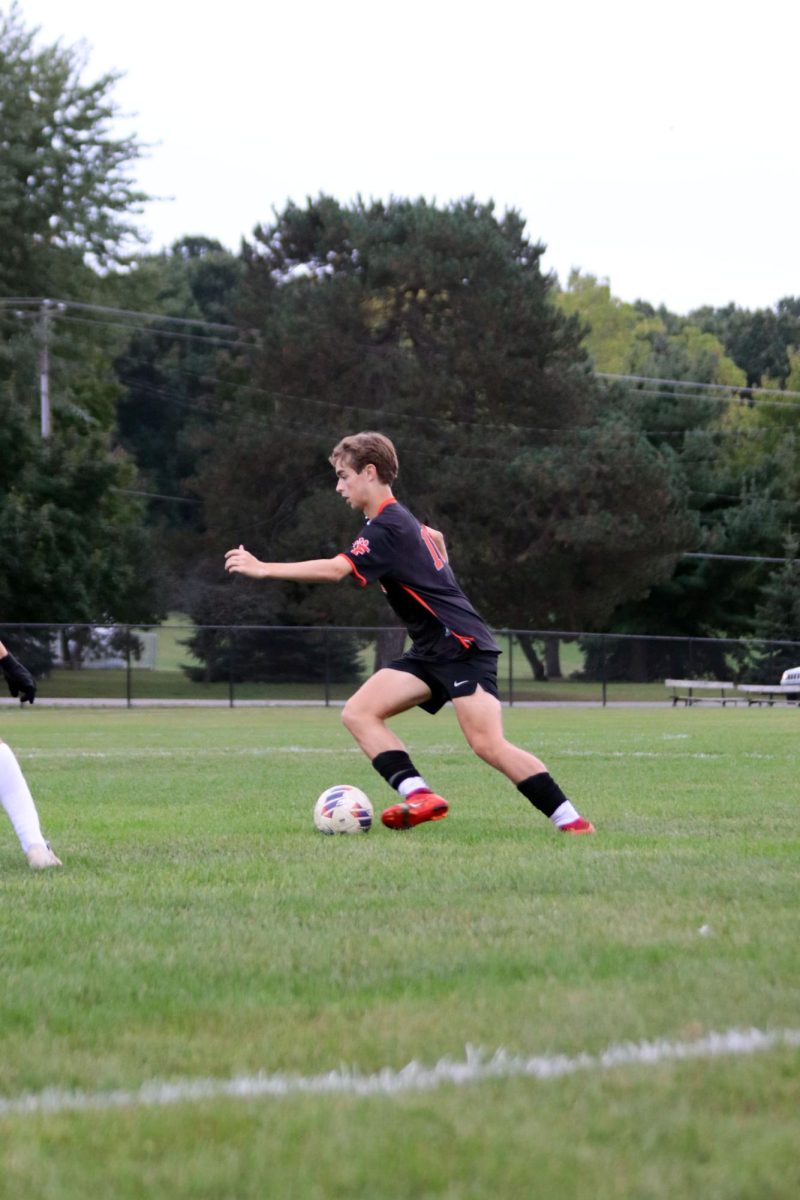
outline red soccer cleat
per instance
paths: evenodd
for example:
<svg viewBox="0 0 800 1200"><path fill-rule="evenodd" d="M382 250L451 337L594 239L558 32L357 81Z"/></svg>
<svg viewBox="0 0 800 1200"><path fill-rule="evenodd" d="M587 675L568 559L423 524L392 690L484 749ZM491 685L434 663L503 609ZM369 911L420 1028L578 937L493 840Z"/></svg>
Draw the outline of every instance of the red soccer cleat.
<svg viewBox="0 0 800 1200"><path fill-rule="evenodd" d="M382 814L381 821L387 827L393 829L407 829L425 822L442 819L447 816L449 806L445 799L427 790L421 790L413 793L403 801L385 810Z"/></svg>
<svg viewBox="0 0 800 1200"><path fill-rule="evenodd" d="M596 833L595 828L589 821L582 817L578 817L577 819L563 826L559 826L559 831L563 833L574 834L585 834Z"/></svg>

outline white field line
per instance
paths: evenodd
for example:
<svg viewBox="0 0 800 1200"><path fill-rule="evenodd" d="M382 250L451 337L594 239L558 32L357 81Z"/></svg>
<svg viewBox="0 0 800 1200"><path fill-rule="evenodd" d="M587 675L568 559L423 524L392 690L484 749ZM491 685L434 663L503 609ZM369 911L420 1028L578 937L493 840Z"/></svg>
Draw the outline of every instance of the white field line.
<svg viewBox="0 0 800 1200"><path fill-rule="evenodd" d="M221 761L224 757L263 757L283 754L292 755L322 755L361 754L359 747L309 747L293 745L271 747L256 747L246 748L224 747L213 748L189 747L161 748L145 747L99 751L65 749L15 750L17 759L34 760L57 759L71 760L76 759L182 759L213 758Z"/></svg>
<svg viewBox="0 0 800 1200"><path fill-rule="evenodd" d="M199 747L185 747L164 748L146 747L98 751L63 748L15 750L17 758L31 761L51 759L188 759L207 758L220 759L225 756L242 757L264 757L282 755L329 755L360 754L358 747L333 747L282 745L244 748L228 747L205 748ZM693 760L721 760L731 756L719 753L684 751L631 751L559 749L548 752L548 757L560 758ZM425 753L428 758L465 751L463 745L426 748ZM741 757L748 759L776 759L777 755L760 752L745 752Z"/></svg>
<svg viewBox="0 0 800 1200"><path fill-rule="evenodd" d="M281 1099L297 1095L393 1096L398 1094L429 1091L447 1085L462 1087L483 1081L524 1077L545 1081L585 1071L606 1071L625 1066L655 1066L665 1062L747 1055L783 1047L800 1048L800 1030L761 1031L753 1028L711 1034L693 1041L679 1042L664 1040L613 1045L599 1054L519 1056L500 1049L491 1054L467 1046L464 1060L442 1059L430 1068L413 1061L399 1071L388 1067L368 1075L345 1067L312 1076L261 1073L224 1080L212 1079L153 1081L137 1089L87 1092L52 1089L0 1099L0 1118L24 1115L51 1115L74 1112L156 1107L223 1099L249 1100L265 1097Z"/></svg>

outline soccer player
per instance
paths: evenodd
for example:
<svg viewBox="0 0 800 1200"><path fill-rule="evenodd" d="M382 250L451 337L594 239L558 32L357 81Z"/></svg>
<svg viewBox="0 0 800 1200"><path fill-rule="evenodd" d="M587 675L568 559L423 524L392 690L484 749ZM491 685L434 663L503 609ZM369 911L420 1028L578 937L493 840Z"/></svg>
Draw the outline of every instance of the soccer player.
<svg viewBox="0 0 800 1200"><path fill-rule="evenodd" d="M14 754L8 745L0 741L0 799L16 833L31 868L39 870L62 865L43 836L36 807L25 779ZM36 695L36 683L27 668L0 642L0 667L6 679L11 695L20 699L20 705L26 702L33 703Z"/></svg>
<svg viewBox="0 0 800 1200"><path fill-rule="evenodd" d="M337 477L336 490L353 509L362 512L367 521L348 549L332 558L286 563L262 562L241 546L225 553L226 571L256 578L310 582L336 582L351 576L362 587L376 580L411 637L411 649L366 681L346 703L341 719L376 770L402 799L382 813L383 824L392 829L404 829L448 816L447 800L432 791L411 760L403 743L385 723L392 717L416 706L434 714L450 700L465 738L474 752L514 783L520 792L562 832L573 834L594 833L594 826L580 815L537 757L505 739L497 687L497 660L500 650L486 625L457 584L441 533L421 523L395 499L392 488L399 469L394 444L379 432L364 432L343 438L329 456Z"/></svg>

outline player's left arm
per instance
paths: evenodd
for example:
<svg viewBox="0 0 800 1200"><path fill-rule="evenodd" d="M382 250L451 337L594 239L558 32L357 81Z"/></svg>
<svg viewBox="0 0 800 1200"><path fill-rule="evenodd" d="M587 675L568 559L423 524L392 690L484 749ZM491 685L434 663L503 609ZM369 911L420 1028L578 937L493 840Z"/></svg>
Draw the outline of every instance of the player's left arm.
<svg viewBox="0 0 800 1200"><path fill-rule="evenodd" d="M261 561L241 545L228 551L225 556L225 568L228 573L245 575L252 578L281 580L299 582L337 582L352 573L352 563L343 555L338 555L332 558L283 563Z"/></svg>
<svg viewBox="0 0 800 1200"><path fill-rule="evenodd" d="M14 697L19 696L20 704L34 702L37 688L36 682L30 672L7 648L0 640L0 667L6 679L10 694Z"/></svg>

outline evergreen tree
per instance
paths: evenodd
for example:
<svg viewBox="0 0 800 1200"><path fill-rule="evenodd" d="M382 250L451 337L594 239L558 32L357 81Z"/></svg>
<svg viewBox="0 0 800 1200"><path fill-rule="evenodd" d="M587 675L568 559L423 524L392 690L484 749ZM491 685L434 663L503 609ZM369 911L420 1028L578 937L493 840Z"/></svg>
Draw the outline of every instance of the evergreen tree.
<svg viewBox="0 0 800 1200"><path fill-rule="evenodd" d="M324 196L302 209L291 205L246 248L241 320L259 332L260 351L232 365L215 397L227 414L198 484L207 499L209 566L219 576L219 550L242 540L265 560L335 554L353 535L354 515L337 504L327 454L342 433L377 427L397 442L401 463L398 493L420 516L444 530L460 580L496 626L601 628L616 604L665 577L694 533L669 456L648 444L621 411L610 411L588 370L578 322L560 313L551 300L552 281L541 272L542 247L528 242L518 213L497 219L491 206L465 201L441 209L420 200L343 206ZM353 612L352 590L275 585L253 596L254 613L279 606L313 623L320 619L346 623ZM360 619L385 620L385 609L358 605Z"/></svg>

